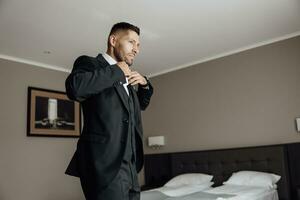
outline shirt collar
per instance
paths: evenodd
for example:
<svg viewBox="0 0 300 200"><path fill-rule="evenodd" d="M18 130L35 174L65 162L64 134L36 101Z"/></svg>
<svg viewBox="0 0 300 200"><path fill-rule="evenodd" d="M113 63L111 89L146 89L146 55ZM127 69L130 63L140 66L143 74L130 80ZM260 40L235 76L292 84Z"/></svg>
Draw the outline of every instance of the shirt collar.
<svg viewBox="0 0 300 200"><path fill-rule="evenodd" d="M113 65L117 63L118 62L111 57L111 56L106 53L102 54L105 60L111 65Z"/></svg>
<svg viewBox="0 0 300 200"><path fill-rule="evenodd" d="M106 53L103 53L102 55L107 62L111 65L113 65L117 63L118 62L114 60L111 56ZM125 77L126 81L127 82L123 85L127 86L128 84L128 79L129 78Z"/></svg>

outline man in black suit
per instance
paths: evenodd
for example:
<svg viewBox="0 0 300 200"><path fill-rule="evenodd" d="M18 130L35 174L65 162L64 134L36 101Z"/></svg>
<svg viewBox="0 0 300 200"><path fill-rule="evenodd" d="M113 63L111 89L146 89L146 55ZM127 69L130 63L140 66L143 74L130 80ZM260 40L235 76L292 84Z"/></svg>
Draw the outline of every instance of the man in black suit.
<svg viewBox="0 0 300 200"><path fill-rule="evenodd" d="M131 24L124 22L120 22L113 26L108 38L108 47L106 53L100 54L96 57L82 56L78 57L75 62L71 73L67 78L65 83L67 96L72 100L79 101L81 104L84 117L84 124L83 129L77 144L77 148L66 170L66 174L79 177L84 194L87 200L135 200L140 199L140 188L138 183L137 174L141 169L143 165L143 132L141 116L141 110L145 110L149 104L153 91L153 87L147 78L136 71L132 71L129 66L131 66L135 57L139 52L139 28ZM137 89L132 87L136 85Z"/></svg>

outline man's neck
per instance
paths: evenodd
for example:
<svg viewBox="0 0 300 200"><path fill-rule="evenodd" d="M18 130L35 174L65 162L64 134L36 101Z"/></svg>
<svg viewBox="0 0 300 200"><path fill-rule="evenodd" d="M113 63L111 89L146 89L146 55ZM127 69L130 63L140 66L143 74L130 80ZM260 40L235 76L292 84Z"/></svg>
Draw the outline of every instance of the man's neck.
<svg viewBox="0 0 300 200"><path fill-rule="evenodd" d="M106 61L111 65L117 64L117 61L112 57L108 54L107 53L103 53L103 56Z"/></svg>
<svg viewBox="0 0 300 200"><path fill-rule="evenodd" d="M117 62L118 62L117 59L111 51L107 50L106 53L107 54L111 57Z"/></svg>

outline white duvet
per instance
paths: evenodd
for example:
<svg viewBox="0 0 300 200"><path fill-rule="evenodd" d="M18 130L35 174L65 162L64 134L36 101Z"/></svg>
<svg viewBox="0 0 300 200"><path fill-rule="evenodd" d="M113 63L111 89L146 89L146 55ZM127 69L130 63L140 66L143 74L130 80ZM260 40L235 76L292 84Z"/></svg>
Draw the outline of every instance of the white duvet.
<svg viewBox="0 0 300 200"><path fill-rule="evenodd" d="M238 185L223 185L218 187L205 190L205 192L215 194L232 194L237 196L229 198L231 200L279 200L277 190L273 189L270 189L266 187L245 186Z"/></svg>
<svg viewBox="0 0 300 200"><path fill-rule="evenodd" d="M232 185L225 185L213 188L206 186L206 187L198 185L192 186L194 185L185 185L187 186L175 187L162 187L142 192L141 200L177 200L181 199L188 200L213 200L211 199L218 200L279 200L277 190L263 187L246 186Z"/></svg>

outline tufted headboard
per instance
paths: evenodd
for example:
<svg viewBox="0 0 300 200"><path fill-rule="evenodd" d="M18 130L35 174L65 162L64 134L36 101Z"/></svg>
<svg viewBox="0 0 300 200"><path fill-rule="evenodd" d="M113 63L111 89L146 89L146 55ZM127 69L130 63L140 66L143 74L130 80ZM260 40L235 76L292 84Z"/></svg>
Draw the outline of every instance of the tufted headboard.
<svg viewBox="0 0 300 200"><path fill-rule="evenodd" d="M180 174L187 173L204 173L213 175L214 186L219 186L230 177L233 172L244 170L249 170L273 173L280 175L281 179L278 183L278 193L281 200L289 200L290 198L289 177L286 152L284 145L271 145L273 146L249 147L245 148L227 149L203 151L183 152L145 155L145 185L155 187L161 186L173 177Z"/></svg>

